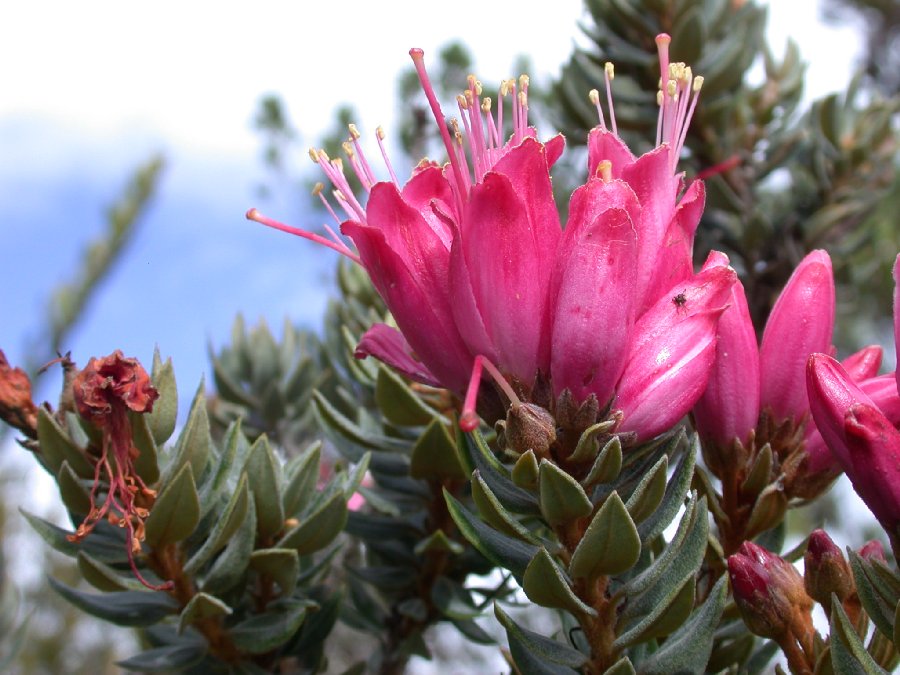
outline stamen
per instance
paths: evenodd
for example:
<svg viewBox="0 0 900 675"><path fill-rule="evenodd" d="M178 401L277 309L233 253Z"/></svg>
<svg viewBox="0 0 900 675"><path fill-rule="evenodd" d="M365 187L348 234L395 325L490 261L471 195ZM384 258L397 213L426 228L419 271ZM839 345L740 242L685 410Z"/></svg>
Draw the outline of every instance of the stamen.
<svg viewBox="0 0 900 675"><path fill-rule="evenodd" d="M254 221L271 228L308 239L332 249L345 256L357 263L362 265L361 259L344 244L339 242L334 242L317 234L289 226L262 215L257 209L252 208L245 213L248 220Z"/></svg>
<svg viewBox="0 0 900 675"><path fill-rule="evenodd" d="M413 61L416 71L434 117L438 125L441 136L448 154L456 183L458 187L456 192L457 204L460 214L463 209L463 177L458 161L454 161L455 157L452 141L449 134L443 114L424 66L424 51L419 48L412 48L409 53Z"/></svg>
<svg viewBox="0 0 900 675"><path fill-rule="evenodd" d="M361 180L362 185L366 185L367 182L369 186L376 184L377 180L372 171L359 142L360 134L355 124L350 123L348 126L352 142L358 156L360 164L365 173L367 180ZM368 192L371 187L366 187Z"/></svg>
<svg viewBox="0 0 900 675"><path fill-rule="evenodd" d="M323 205L337 223L340 224L341 220L340 220L323 194L324 184L320 182L317 182L314 187L312 192L313 196L318 196Z"/></svg>
<svg viewBox="0 0 900 675"><path fill-rule="evenodd" d="M488 358L482 355L477 355L474 360L472 371L459 423L462 430L466 432L470 432L477 428L479 420L476 410L476 402L482 376L482 367L488 372L509 400L511 405L521 405L521 402L515 392L500 372L491 362Z"/></svg>
<svg viewBox="0 0 900 675"><path fill-rule="evenodd" d="M603 160L598 163L596 171L597 174L604 183L609 183L612 179L612 162L609 160Z"/></svg>
<svg viewBox="0 0 900 675"><path fill-rule="evenodd" d="M601 130L606 131L606 127L604 115L600 102L599 92L596 88L589 91L588 97L591 103L595 106L597 111Z"/></svg>
<svg viewBox="0 0 900 675"><path fill-rule="evenodd" d="M611 90L611 82L614 78L614 65L610 62L606 62L604 67L606 90L612 131L614 135L617 135L617 127Z"/></svg>
<svg viewBox="0 0 900 675"><path fill-rule="evenodd" d="M385 133L382 126L378 126L376 129L376 137L383 159L391 177L393 183L399 188L399 183L388 156L383 142L385 138Z"/></svg>

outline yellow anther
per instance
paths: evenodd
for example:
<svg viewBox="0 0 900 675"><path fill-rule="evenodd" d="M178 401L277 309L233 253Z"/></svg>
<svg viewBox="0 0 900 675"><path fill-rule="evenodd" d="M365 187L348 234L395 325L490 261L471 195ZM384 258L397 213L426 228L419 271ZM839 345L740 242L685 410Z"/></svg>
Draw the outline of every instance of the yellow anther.
<svg viewBox="0 0 900 675"><path fill-rule="evenodd" d="M477 96L481 96L483 90L482 83L476 79L475 84L475 93Z"/></svg>
<svg viewBox="0 0 900 675"><path fill-rule="evenodd" d="M474 74L469 74L467 77L468 88L470 89L474 89L476 85L477 80Z"/></svg>
<svg viewBox="0 0 900 675"><path fill-rule="evenodd" d="M685 66L683 74L685 80L687 81L691 81L693 77L692 70L690 66Z"/></svg>
<svg viewBox="0 0 900 675"><path fill-rule="evenodd" d="M352 140L358 140L361 135L358 130L355 124L352 123L348 125L349 132L351 136Z"/></svg>
<svg viewBox="0 0 900 675"><path fill-rule="evenodd" d="M376 129L376 135L379 141L380 140L384 140L385 136L385 134L384 130L382 126L378 126Z"/></svg>
<svg viewBox="0 0 900 675"><path fill-rule="evenodd" d="M329 162L330 158L324 149L317 150L317 157L319 162Z"/></svg>
<svg viewBox="0 0 900 675"><path fill-rule="evenodd" d="M319 196L323 190L325 185L321 182L317 182L313 187L312 191L312 195L315 196Z"/></svg>
<svg viewBox="0 0 900 675"><path fill-rule="evenodd" d="M319 161L318 154L317 156L317 151L313 148L309 148L309 156L314 163L318 163Z"/></svg>
<svg viewBox="0 0 900 675"><path fill-rule="evenodd" d="M674 99L677 92L677 84L675 80L669 80L667 84L666 92L668 96Z"/></svg>
<svg viewBox="0 0 900 675"><path fill-rule="evenodd" d="M462 146L463 144L463 137L462 133L457 130L454 134L455 142L456 140L457 145Z"/></svg>
<svg viewBox="0 0 900 675"><path fill-rule="evenodd" d="M599 93L598 89L591 89L588 94L589 100L593 105L598 105L600 100Z"/></svg>
<svg viewBox="0 0 900 675"><path fill-rule="evenodd" d="M459 130L459 121L455 118L451 118L448 123L448 125L453 133L456 134L460 133Z"/></svg>
<svg viewBox="0 0 900 675"><path fill-rule="evenodd" d="M520 89L526 89L530 83L530 79L528 75L523 74L519 76L519 85Z"/></svg>
<svg viewBox="0 0 900 675"><path fill-rule="evenodd" d="M704 76L697 76L693 82L692 88L694 92L699 92L703 86L704 80Z"/></svg>
<svg viewBox="0 0 900 675"><path fill-rule="evenodd" d="M481 108L482 112L486 113L490 113L492 105L492 99L489 97L485 97L482 101Z"/></svg>
<svg viewBox="0 0 900 675"><path fill-rule="evenodd" d="M471 90L466 90L464 93L467 103L467 104L471 104L473 102L474 98L472 93Z"/></svg>
<svg viewBox="0 0 900 675"><path fill-rule="evenodd" d="M658 106L662 106L664 101L664 95L662 91L658 89L657 94L657 104Z"/></svg>
<svg viewBox="0 0 900 675"><path fill-rule="evenodd" d="M605 73L609 80L613 80L615 75L614 70L614 64L611 62L606 62L604 66Z"/></svg>
<svg viewBox="0 0 900 675"><path fill-rule="evenodd" d="M461 94L460 93L457 97L457 101L459 105L462 109L467 109L468 107L468 102L465 95Z"/></svg>
<svg viewBox="0 0 900 675"><path fill-rule="evenodd" d="M332 193L335 199L339 201L345 202L347 201L344 195L339 189L334 189Z"/></svg>
<svg viewBox="0 0 900 675"><path fill-rule="evenodd" d="M596 173L605 184L612 180L612 162L609 160L601 160L597 166Z"/></svg>
<svg viewBox="0 0 900 675"><path fill-rule="evenodd" d="M343 162L341 158L336 158L331 160L331 164L340 171L343 172Z"/></svg>
<svg viewBox="0 0 900 675"><path fill-rule="evenodd" d="M354 155L354 151L351 142L347 141L342 143L342 147L344 151L351 159Z"/></svg>
<svg viewBox="0 0 900 675"><path fill-rule="evenodd" d="M504 97L508 95L510 90L509 80L503 80L500 85L500 97Z"/></svg>

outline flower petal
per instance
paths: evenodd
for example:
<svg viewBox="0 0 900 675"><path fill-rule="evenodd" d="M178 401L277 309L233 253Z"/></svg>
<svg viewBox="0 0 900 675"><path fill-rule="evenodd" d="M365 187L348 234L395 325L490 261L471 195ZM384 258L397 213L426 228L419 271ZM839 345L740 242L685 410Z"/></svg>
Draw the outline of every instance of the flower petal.
<svg viewBox="0 0 900 675"><path fill-rule="evenodd" d="M842 365L854 381L859 382L876 376L881 365L883 354L883 349L877 345L870 345L850 355L842 361Z"/></svg>
<svg viewBox="0 0 900 675"><path fill-rule="evenodd" d="M435 214L435 208L446 214L453 213L453 197L451 187L439 166L426 166L416 170L401 191L402 200L419 213L443 244L448 251L452 242L453 230L446 221Z"/></svg>
<svg viewBox="0 0 900 675"><path fill-rule="evenodd" d="M356 358L364 358L368 356L372 356L392 367L410 379L432 386L441 387L440 383L422 362L416 359L411 348L401 332L384 324L375 324L363 335L358 344L354 354Z"/></svg>
<svg viewBox="0 0 900 675"><path fill-rule="evenodd" d="M620 381L615 406L625 414L621 430L637 432L639 440L648 439L670 428L692 408L705 389L714 358L717 323L728 302L731 287L736 280L736 273L729 267L716 266L702 271L687 284L678 299L662 298L636 322L628 360Z"/></svg>
<svg viewBox="0 0 900 675"><path fill-rule="evenodd" d="M766 325L760 350L761 390L761 408L770 407L777 420L792 418L798 422L810 408L804 378L806 364L810 354L815 352L826 353L831 345L835 307L835 293L831 262L826 251L816 250L807 255L795 270L775 304Z"/></svg>
<svg viewBox="0 0 900 675"><path fill-rule="evenodd" d="M613 178L620 178L624 169L635 161L634 156L623 141L615 133L596 127L590 131L588 139L588 178L595 176L599 162L607 160L611 162L611 174Z"/></svg>

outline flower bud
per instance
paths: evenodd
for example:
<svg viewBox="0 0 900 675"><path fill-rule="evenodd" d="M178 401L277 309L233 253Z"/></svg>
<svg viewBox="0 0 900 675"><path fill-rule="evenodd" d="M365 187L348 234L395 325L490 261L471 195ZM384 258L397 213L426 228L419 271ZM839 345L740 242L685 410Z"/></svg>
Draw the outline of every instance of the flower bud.
<svg viewBox="0 0 900 675"><path fill-rule="evenodd" d="M809 615L812 603L803 586L803 580L795 568L782 558L751 542L745 540L737 553L728 558L728 569L735 601L747 626L754 634L779 640L791 633L798 635L806 633L810 622Z"/></svg>
<svg viewBox="0 0 900 675"><path fill-rule="evenodd" d="M507 415L505 433L506 444L509 448L517 453L522 454L531 449L539 458L548 456L550 447L556 440L556 430L555 421L551 414L543 408L534 404L524 403L511 406Z"/></svg>
<svg viewBox="0 0 900 675"><path fill-rule="evenodd" d="M835 593L842 603L855 592L855 586L849 565L841 551L825 531L820 528L811 533L804 558L804 583L807 594L825 607L830 607L832 593Z"/></svg>
<svg viewBox="0 0 900 675"><path fill-rule="evenodd" d="M862 546L858 551L859 556L869 562L876 560L886 563L886 559L883 544L878 540L873 539Z"/></svg>

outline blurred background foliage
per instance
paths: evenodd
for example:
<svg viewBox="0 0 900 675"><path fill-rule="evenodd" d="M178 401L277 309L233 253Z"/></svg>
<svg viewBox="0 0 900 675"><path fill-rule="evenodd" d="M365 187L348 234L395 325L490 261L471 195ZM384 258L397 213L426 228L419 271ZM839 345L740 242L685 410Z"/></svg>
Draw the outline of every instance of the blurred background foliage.
<svg viewBox="0 0 900 675"><path fill-rule="evenodd" d="M889 316L890 265L900 245L896 215L900 209L897 139L900 107L900 7L892 0L825 0L821 8L826 21L858 21L865 32L866 49L857 79L807 107L802 104L804 59L794 43L778 54L765 41L766 10L759 2L719 0L586 0L580 41L555 81L531 81L531 116L545 132L558 129L566 135L569 150L554 170L554 184L561 196L583 182L584 142L597 117L586 93L603 82L603 63L616 63L614 93L620 134L636 152L650 148L655 131L655 93L658 75L653 38L661 30L673 34L673 59L689 62L706 80L681 165L689 180L700 175L707 180L708 206L697 235L697 261L713 247L726 251L743 279L757 327L761 330L775 297L798 261L812 248L830 250L839 282L838 343L844 352L876 339ZM209 404L214 434L239 417L251 439L265 433L289 457L320 435L313 388L340 413L373 429L389 427L403 438L402 426L383 419L376 396L381 371L371 363L355 363L346 348L371 322L384 319L384 307L363 277L342 266L337 275L342 296L326 313L322 335L285 324L279 341L264 324L249 328L239 317L227 343L209 349L216 392ZM125 629L111 639L40 583L21 588L0 564L0 664L12 659L12 670L27 673L99 673L134 648ZM34 339L28 361L31 371L54 356L140 225L140 215L150 204L165 162L153 156L131 176L120 200L106 212L107 232L89 246L71 282L60 287L49 301L45 332ZM297 196L310 187L309 173L292 174L287 159L299 151L297 127L276 92L260 100L254 124L260 135L261 159L270 172L260 194ZM428 110L411 67L398 75L396 138L408 167L426 155L441 156ZM447 44L430 69L442 102L452 100L475 65L466 44ZM336 108L334 129L316 144L337 157L356 111L347 103ZM0 552L11 558L20 527L13 505L0 499ZM47 574L75 584L74 570L50 554L42 561ZM390 510L390 479L384 479L365 496ZM393 607L414 599L399 587L377 601ZM359 604L372 592L372 580L356 580ZM372 555L390 560L391 551L349 550L346 555ZM527 57L520 57L507 76L528 70ZM421 628L436 620L428 606ZM420 606L407 602L407 609L422 618ZM430 402L438 415L444 402L437 398ZM21 626L28 630L26 640L16 640ZM401 642L417 633L396 634ZM345 461L335 450L330 461ZM852 309L854 321L841 321Z"/></svg>

